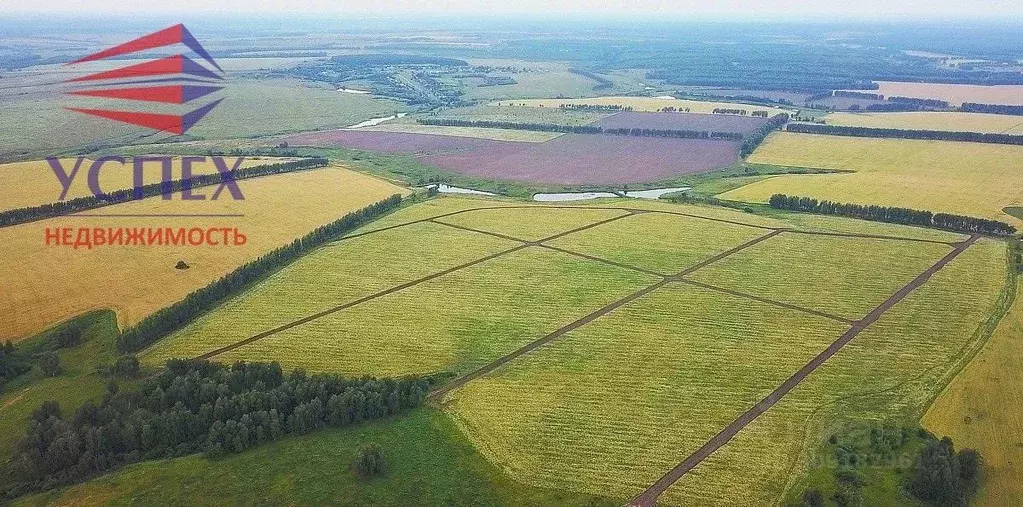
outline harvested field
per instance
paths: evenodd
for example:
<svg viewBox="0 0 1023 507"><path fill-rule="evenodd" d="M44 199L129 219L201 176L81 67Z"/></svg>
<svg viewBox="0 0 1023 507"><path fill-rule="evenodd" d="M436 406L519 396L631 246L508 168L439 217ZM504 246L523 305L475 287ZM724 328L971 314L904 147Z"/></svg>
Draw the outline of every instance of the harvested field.
<svg viewBox="0 0 1023 507"><path fill-rule="evenodd" d="M1010 105L1023 105L1023 85L997 85L991 86L975 85L902 82L894 82L878 81L879 89L870 93L879 93L887 97L896 96L944 100L957 107L964 102Z"/></svg>
<svg viewBox="0 0 1023 507"><path fill-rule="evenodd" d="M0 266L0 340L19 340L34 334L55 323L93 309L114 308L121 326L132 324L156 310L166 306L262 254L345 214L404 190L381 180L335 167L251 179L238 182L246 200L190 201L150 198L103 208L105 214L238 214L242 217L60 217L0 229L0 244L4 244L5 256ZM45 229L64 227L237 227L249 239L243 246L112 246L84 249L45 245ZM182 259L191 267L185 271L173 268Z"/></svg>
<svg viewBox="0 0 1023 507"><path fill-rule="evenodd" d="M569 185L596 184L624 184L662 180L683 175L705 172L738 162L738 144L730 141L576 134L567 134L548 142L487 151L473 150L464 152L423 156L421 161L447 170L475 176L506 180Z"/></svg>
<svg viewBox="0 0 1023 507"><path fill-rule="evenodd" d="M0 165L0 211L59 202L62 186L46 159L26 162L18 162ZM104 164L99 172L99 188L105 192L134 188L132 160L128 159L124 165L113 162ZM88 183L88 173L93 161L85 158L69 189L64 200L93 195ZM161 166L160 162L146 162L144 166L143 185L162 182ZM243 168L270 164L291 159L277 159L266 157L246 157L239 167ZM217 172L214 163L207 158L205 162L192 164L192 175L211 174ZM182 179L180 157L174 157L172 165L172 179ZM75 158L63 158L60 163L69 175L77 162ZM229 170L237 160L233 157L224 157Z"/></svg>
<svg viewBox="0 0 1023 507"><path fill-rule="evenodd" d="M812 197L840 202L905 207L997 219L1020 227L1023 221L1004 213L1003 207L1023 204L1023 187L1006 183L1019 181L1021 171L1019 161L1023 159L1023 146L957 142L895 139L875 139L779 132L770 135L750 158L749 162L786 166L846 170L856 171L851 174L779 175L720 194L723 199L765 203L775 193Z"/></svg>
<svg viewBox="0 0 1023 507"><path fill-rule="evenodd" d="M893 113L832 113L823 118L829 125L916 130L955 131L1023 135L1023 117L1016 116L976 113L946 112L895 112Z"/></svg>
<svg viewBox="0 0 1023 507"><path fill-rule="evenodd" d="M667 130L685 130L731 132L749 134L766 123L768 119L734 115L682 113L620 112L599 121L594 124L606 129L619 128L641 128Z"/></svg>

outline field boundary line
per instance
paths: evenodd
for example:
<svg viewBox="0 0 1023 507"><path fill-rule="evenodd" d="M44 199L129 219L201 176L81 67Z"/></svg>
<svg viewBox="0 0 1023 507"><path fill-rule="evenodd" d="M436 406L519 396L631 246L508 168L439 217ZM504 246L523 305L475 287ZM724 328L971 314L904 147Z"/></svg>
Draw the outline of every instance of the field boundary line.
<svg viewBox="0 0 1023 507"><path fill-rule="evenodd" d="M602 316L607 314L618 308L634 301L670 283L680 281L684 275L725 258L737 252L785 232L784 230L774 230L767 234L756 238L731 249L715 255L675 275L665 276L660 280L629 295L596 310L585 316L562 327L557 330L527 344L512 352L442 386L430 391L427 396L431 399L437 399L452 391L497 369L513 360L555 340L568 332L583 326ZM600 224L590 224L590 228Z"/></svg>
<svg viewBox="0 0 1023 507"><path fill-rule="evenodd" d="M855 320L821 311L754 295L689 279L682 279L678 282L709 290L727 294L768 304L840 322L850 325L855 324Z"/></svg>
<svg viewBox="0 0 1023 507"><path fill-rule="evenodd" d="M588 323L620 307L644 296L671 282L666 279L662 279L598 309L548 334L521 347L510 353L428 393L428 398L435 399L463 386L472 381L484 376L515 359L555 340L563 335Z"/></svg>
<svg viewBox="0 0 1023 507"><path fill-rule="evenodd" d="M669 471L629 503L629 507L654 507L657 499L662 493L705 459L729 442L732 438L754 420L772 407L814 371L834 355L859 334L875 322L891 308L929 280L934 275L976 242L981 236L975 233L968 239L957 244L954 249L891 296L854 324L834 342L807 363L773 391L737 418L684 460Z"/></svg>
<svg viewBox="0 0 1023 507"><path fill-rule="evenodd" d="M946 241L886 235L880 235L861 233L849 233L826 231L814 231L793 229L789 232L800 234L824 236L843 237L869 239L900 241L915 242L946 245L954 247L962 241Z"/></svg>
<svg viewBox="0 0 1023 507"><path fill-rule="evenodd" d="M523 244L512 247L429 275L395 286L368 295L288 323L239 341L219 348L196 357L195 359L208 359L252 343L259 340L337 312L414 286L460 270L480 264L526 248L528 245Z"/></svg>
<svg viewBox="0 0 1023 507"><path fill-rule="evenodd" d="M510 209L549 209L623 211L632 214L652 213L672 215L704 220L765 230L791 232L801 234L901 241L923 242L949 245L954 247L958 242L950 242L900 236L834 232L805 230L789 227L771 227L677 211L625 207L599 206L537 205L511 205L507 206L488 206L458 210L355 234L347 235L325 246L335 246L345 240L422 223L435 221L447 225L452 224L436 221L439 219L471 212ZM557 238L547 238L539 241L548 241ZM486 231L474 230L473 232L488 232Z"/></svg>

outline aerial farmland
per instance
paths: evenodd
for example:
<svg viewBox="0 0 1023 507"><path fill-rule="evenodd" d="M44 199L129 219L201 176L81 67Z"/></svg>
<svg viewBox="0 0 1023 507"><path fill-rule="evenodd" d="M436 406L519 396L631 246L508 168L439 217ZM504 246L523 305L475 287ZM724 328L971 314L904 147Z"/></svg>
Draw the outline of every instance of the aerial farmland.
<svg viewBox="0 0 1023 507"><path fill-rule="evenodd" d="M205 6L182 24L142 14L112 24L49 6L22 6L0 15L0 445L0 505L39 505L666 506L997 506L1022 504L1023 476L1019 417L1023 200L1023 34L1008 7L964 6L955 21L932 16L932 7L908 0L877 6L828 6L828 20L775 22L768 1L732 7L550 3L550 19L507 1L454 16L455 6L426 6L423 17L382 5L228 5L216 16ZM897 30L862 13L907 21ZM810 5L785 7L813 19ZM657 20L630 16L642 6Z"/></svg>

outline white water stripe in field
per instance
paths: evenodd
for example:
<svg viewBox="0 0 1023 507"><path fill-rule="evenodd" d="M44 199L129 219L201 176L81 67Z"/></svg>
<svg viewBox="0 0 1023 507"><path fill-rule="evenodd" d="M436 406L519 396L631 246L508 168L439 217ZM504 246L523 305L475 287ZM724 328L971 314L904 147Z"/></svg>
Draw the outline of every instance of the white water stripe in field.
<svg viewBox="0 0 1023 507"><path fill-rule="evenodd" d="M404 117L408 113L398 113L391 116L371 119L364 121L348 127L345 129L356 129L364 127L372 126L380 124L386 121Z"/></svg>
<svg viewBox="0 0 1023 507"><path fill-rule="evenodd" d="M466 188L455 187L444 184L439 184L437 185L431 185L426 188L435 187L441 193L462 194L485 195L493 196L498 194Z"/></svg>
<svg viewBox="0 0 1023 507"><path fill-rule="evenodd" d="M337 90L337 91L345 93L360 94L368 94L372 93L370 91L354 89L345 88L341 88Z"/></svg>
<svg viewBox="0 0 1023 507"><path fill-rule="evenodd" d="M623 195L607 192L576 192L572 193L539 193L533 195L533 200L543 202L569 201L586 200L600 198L612 198L623 197ZM691 190L691 187L673 187L667 188L624 192L624 197L630 198L651 199L658 199L663 195L676 192Z"/></svg>

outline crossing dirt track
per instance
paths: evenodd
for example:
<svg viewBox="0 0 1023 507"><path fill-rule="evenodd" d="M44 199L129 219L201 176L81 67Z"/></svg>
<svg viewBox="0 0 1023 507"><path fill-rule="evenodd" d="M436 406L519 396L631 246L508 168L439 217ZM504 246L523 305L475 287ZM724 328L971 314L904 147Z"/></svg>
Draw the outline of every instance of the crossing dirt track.
<svg viewBox="0 0 1023 507"><path fill-rule="evenodd" d="M266 351L252 348L260 343L349 310L414 290L463 271L478 269L483 265L528 252L545 252L636 274L644 282L587 311L541 335L521 340L495 355L451 369L456 378L435 388L428 397L445 408L459 391L543 351L590 324L673 287L705 292L782 310L831 323L819 329L844 329L838 337L821 349L813 350L800 368L785 374L787 378L755 403L746 407L670 470L661 469L662 476L633 499L631 505L651 507L666 490L775 405L806 378L892 308L930 280L937 273L980 240L980 236L931 236L838 232L831 230L807 230L753 216L746 222L743 216L670 210L666 207L565 206L515 205L510 203L498 206L481 206L425 216L340 239L337 246L371 236L398 232L424 226L445 228L464 235L466 240L489 237L500 241L500 247L478 257L396 284L277 325L199 353L190 354L194 357L230 361ZM778 241L831 241L864 241L872 245L897 244L901 248L918 244L927 254L899 269L911 273L877 289L884 295L869 299L864 313L781 297L760 287L716 283L703 274L719 270L734 257L741 255L759 255L783 244ZM585 245L585 234L604 234L612 227L622 227L640 220L682 220L728 228L735 239L669 269L656 263L615 257ZM529 237L513 228L494 228L482 218L486 213L510 213L540 210L553 216L561 212L598 211L611 215ZM174 336L169 350L158 353L157 358L184 354L173 350ZM305 335L293 335L288 343L307 340Z"/></svg>

